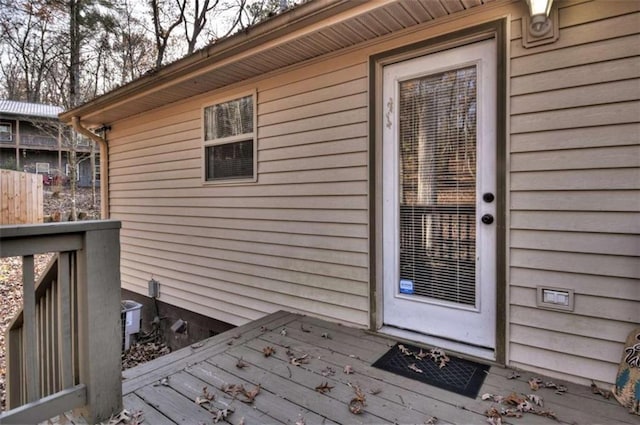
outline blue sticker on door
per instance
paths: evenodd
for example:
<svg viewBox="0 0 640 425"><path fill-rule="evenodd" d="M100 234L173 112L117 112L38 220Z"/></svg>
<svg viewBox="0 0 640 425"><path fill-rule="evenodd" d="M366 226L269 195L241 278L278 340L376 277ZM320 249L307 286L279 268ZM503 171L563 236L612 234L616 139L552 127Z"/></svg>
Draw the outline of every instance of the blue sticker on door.
<svg viewBox="0 0 640 425"><path fill-rule="evenodd" d="M400 282L400 293L405 294L412 294L414 293L413 282L412 280L405 279L401 279Z"/></svg>

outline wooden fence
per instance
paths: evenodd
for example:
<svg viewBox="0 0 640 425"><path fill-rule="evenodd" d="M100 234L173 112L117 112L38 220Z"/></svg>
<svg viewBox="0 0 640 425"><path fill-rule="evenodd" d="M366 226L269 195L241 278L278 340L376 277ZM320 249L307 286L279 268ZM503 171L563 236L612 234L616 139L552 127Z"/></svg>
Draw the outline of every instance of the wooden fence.
<svg viewBox="0 0 640 425"><path fill-rule="evenodd" d="M19 224L34 224L43 222L43 180L42 175L8 170L0 170L0 225Z"/></svg>

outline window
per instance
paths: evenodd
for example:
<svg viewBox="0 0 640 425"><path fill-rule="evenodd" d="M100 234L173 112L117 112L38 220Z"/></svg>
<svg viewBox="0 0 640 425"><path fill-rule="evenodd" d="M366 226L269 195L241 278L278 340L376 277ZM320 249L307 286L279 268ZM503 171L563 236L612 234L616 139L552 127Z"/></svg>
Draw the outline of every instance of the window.
<svg viewBox="0 0 640 425"><path fill-rule="evenodd" d="M71 177L71 167L69 163L65 164L65 174L69 177ZM79 164L76 164L75 168L76 174L76 181L79 181L80 179L80 171Z"/></svg>
<svg viewBox="0 0 640 425"><path fill-rule="evenodd" d="M43 173L48 174L50 171L50 164L46 162L36 162L36 173Z"/></svg>
<svg viewBox="0 0 640 425"><path fill-rule="evenodd" d="M254 94L205 107L203 116L204 140L205 180L213 182L222 181L255 179L256 166L255 119Z"/></svg>
<svg viewBox="0 0 640 425"><path fill-rule="evenodd" d="M12 125L9 123L0 123L0 141L12 141Z"/></svg>

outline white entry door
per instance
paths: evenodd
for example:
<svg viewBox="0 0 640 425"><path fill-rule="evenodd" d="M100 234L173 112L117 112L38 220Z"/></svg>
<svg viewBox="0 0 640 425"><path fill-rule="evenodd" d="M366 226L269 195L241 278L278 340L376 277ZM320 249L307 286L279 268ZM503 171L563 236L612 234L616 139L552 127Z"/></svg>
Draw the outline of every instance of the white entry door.
<svg viewBox="0 0 640 425"><path fill-rule="evenodd" d="M385 327L409 332L428 342L430 336L442 341L438 345L446 348L449 341L455 349L474 354L477 349L492 353L495 348L496 312L496 145L496 40L488 40L385 66L383 72L383 171L383 319Z"/></svg>

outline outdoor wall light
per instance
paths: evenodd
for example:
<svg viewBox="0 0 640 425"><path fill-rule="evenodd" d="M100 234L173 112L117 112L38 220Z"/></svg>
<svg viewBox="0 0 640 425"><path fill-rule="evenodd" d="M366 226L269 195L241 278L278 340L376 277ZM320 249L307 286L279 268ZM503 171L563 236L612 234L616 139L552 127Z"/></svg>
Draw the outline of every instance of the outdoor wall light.
<svg viewBox="0 0 640 425"><path fill-rule="evenodd" d="M525 0L528 7L528 13L523 14L522 19L522 43L525 48L530 48L546 44L552 43L558 40L559 36L558 7L552 7L553 0Z"/></svg>
<svg viewBox="0 0 640 425"><path fill-rule="evenodd" d="M529 7L530 16L529 31L532 36L537 37L541 37L549 33L553 26L552 20L548 18L551 11L553 0L526 0Z"/></svg>

